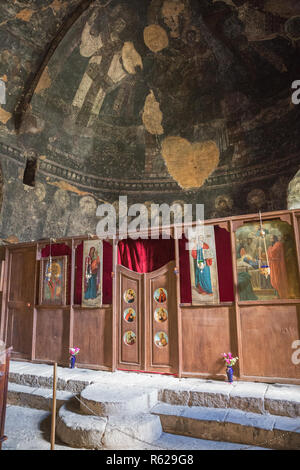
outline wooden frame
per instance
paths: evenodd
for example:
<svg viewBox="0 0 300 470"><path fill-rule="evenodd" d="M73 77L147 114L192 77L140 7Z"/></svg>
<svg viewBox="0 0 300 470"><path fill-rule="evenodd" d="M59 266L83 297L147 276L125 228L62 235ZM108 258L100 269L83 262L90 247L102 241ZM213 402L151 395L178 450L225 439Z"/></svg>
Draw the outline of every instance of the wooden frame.
<svg viewBox="0 0 300 470"><path fill-rule="evenodd" d="M179 226L170 226L171 236L175 237L175 254L177 306L178 350L177 375L183 377L209 378L226 380L224 365L217 357L221 352L230 351L239 356L238 366L234 368L236 380L276 383L287 383L300 384L300 368L293 365L290 359L293 352L291 348L292 341L300 338L300 299L240 301L237 294L237 279L235 245L235 230L246 222L259 221L259 214L249 214L219 219L204 220L204 225L217 225L227 230L230 234L234 293L234 300L216 305L193 305L180 302L179 256L178 235L184 228ZM67 297L65 305L40 305L38 281L40 269L39 265L41 249L47 245L48 241L23 243L4 246L1 258L5 259L1 317L0 326L0 336L8 346L14 345L13 340L18 347L13 354L14 358L36 362L57 362L62 365L68 365L68 348L75 345L82 348L78 360L78 366L111 371L117 369L118 357L118 301L119 291L117 275L118 271L117 245L119 240L118 235L112 240L106 239L113 247L112 279L113 287L112 304L93 309L80 307L74 303L74 281L76 277L76 262L75 250L77 245L92 237L80 236L57 239L56 243L65 244L72 248L69 260L71 273L70 302ZM297 251L297 266L300 273L300 210L269 212L261 215L263 221L278 218L291 224L293 228ZM22 300L11 295L14 278L14 269L11 264L17 261L24 264L20 278L26 285L22 289L22 293L27 285L26 276L32 278L33 291ZM28 336L26 344L23 348L24 339L18 340L18 328L26 326L24 334ZM49 354L41 354L46 339L49 343ZM281 363L276 351L284 352L285 362ZM154 231L160 234L165 230L165 226ZM33 257L36 257L35 264L27 262ZM23 315L22 323L18 323L18 315ZM262 351L269 346L273 348L272 353L267 349Z"/></svg>
<svg viewBox="0 0 300 470"><path fill-rule="evenodd" d="M0 452L2 449L2 443L7 440L7 436L4 435L5 427L6 410L8 385L9 369L10 360L11 352L12 348L8 348L0 352L0 405L1 403L0 410Z"/></svg>
<svg viewBox="0 0 300 470"><path fill-rule="evenodd" d="M3 290L4 281L5 271L5 260L3 260L2 262L1 260L1 265L0 282L0 292L4 291Z"/></svg>
<svg viewBox="0 0 300 470"><path fill-rule="evenodd" d="M91 308L98 308L102 306L102 297L103 293L102 290L103 268L103 244L102 240L84 240L83 245L82 288L82 301L81 306ZM95 266L96 274L92 274L93 264L93 260L91 260L91 249L94 249L94 253L96 253L96 264ZM98 288L97 290L96 284L98 280L97 277L99 277L100 292ZM87 291L89 288L89 299L85 299L85 295ZM98 247L94 246L98 243ZM95 291L97 292L90 292Z"/></svg>
<svg viewBox="0 0 300 470"><path fill-rule="evenodd" d="M39 295L39 306L65 306L67 302L67 283L68 285L67 276L67 256L52 256L54 257L42 258L40 261L40 272ZM61 268L61 272L55 277L61 276L61 281L58 285L56 291L60 293L58 301L45 298L45 283L46 269L49 262L50 262L52 267L57 265Z"/></svg>
<svg viewBox="0 0 300 470"><path fill-rule="evenodd" d="M205 225L203 228L203 246L201 243L202 251L201 270L198 265L199 259L197 259L197 255L200 251L198 241L194 240L194 245L189 253L190 269L192 298L192 305L205 305L210 304L215 305L220 303L219 298L218 272L217 267L216 249L215 244L214 229L214 225ZM198 290L201 282L201 279L205 272L208 272L204 281L205 287L212 294L201 296ZM196 271L198 272L198 287L197 289L196 280L197 276ZM192 254L194 251L196 258L194 259ZM209 255L205 255L208 251ZM191 239L189 242L192 245ZM208 238L210 239L208 243ZM207 292L203 292L207 294Z"/></svg>

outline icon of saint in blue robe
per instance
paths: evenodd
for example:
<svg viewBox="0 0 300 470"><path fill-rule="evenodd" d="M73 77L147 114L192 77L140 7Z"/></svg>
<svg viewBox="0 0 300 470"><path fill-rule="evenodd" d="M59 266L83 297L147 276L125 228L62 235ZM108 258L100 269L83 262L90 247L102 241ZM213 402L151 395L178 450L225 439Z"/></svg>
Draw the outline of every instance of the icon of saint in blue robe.
<svg viewBox="0 0 300 470"><path fill-rule="evenodd" d="M205 295L212 295L213 293L211 279L210 267L212 264L212 258L205 258L205 250L208 250L209 248L208 244L204 243L203 242L202 246L198 245L196 250L192 250L192 256L194 259L195 284L195 286L200 294Z"/></svg>

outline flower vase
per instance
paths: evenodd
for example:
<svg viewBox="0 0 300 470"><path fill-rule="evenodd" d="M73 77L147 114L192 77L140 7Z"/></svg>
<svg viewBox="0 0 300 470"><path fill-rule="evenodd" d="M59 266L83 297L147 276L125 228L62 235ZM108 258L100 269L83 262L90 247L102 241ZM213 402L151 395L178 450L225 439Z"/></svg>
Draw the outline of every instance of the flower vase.
<svg viewBox="0 0 300 470"><path fill-rule="evenodd" d="M70 368L74 368L75 367L76 357L77 356L73 355L70 357Z"/></svg>
<svg viewBox="0 0 300 470"><path fill-rule="evenodd" d="M227 366L226 371L227 376L229 384L230 383L234 382L233 381L233 367L231 366Z"/></svg>

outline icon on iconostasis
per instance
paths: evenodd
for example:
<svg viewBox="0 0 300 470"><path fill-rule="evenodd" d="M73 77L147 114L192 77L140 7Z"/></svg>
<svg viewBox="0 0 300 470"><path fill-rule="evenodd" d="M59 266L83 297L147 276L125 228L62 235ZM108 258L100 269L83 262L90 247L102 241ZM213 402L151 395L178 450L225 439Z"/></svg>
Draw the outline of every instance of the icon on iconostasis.
<svg viewBox="0 0 300 470"><path fill-rule="evenodd" d="M134 309L130 307L131 308L127 308L124 312L124 314L123 316L125 321L128 322L132 322L134 321L136 317L136 313Z"/></svg>
<svg viewBox="0 0 300 470"><path fill-rule="evenodd" d="M102 287L103 265L103 244L102 240L86 240L83 244L83 263L82 274L83 278L82 283L82 306L94 308L102 305Z"/></svg>
<svg viewBox="0 0 300 470"><path fill-rule="evenodd" d="M125 344L130 346L135 344L136 342L136 334L132 331L126 331L123 338Z"/></svg>
<svg viewBox="0 0 300 470"><path fill-rule="evenodd" d="M168 318L168 313L166 309L162 307L160 307L156 309L154 313L154 317L157 322L161 323L165 322Z"/></svg>
<svg viewBox="0 0 300 470"><path fill-rule="evenodd" d="M126 303L133 303L135 301L136 295L135 291L132 289L127 289L129 290L125 291L123 298Z"/></svg>
<svg viewBox="0 0 300 470"><path fill-rule="evenodd" d="M163 288L159 288L155 290L154 295L154 300L159 303L163 303L166 302L167 298L167 291Z"/></svg>
<svg viewBox="0 0 300 470"><path fill-rule="evenodd" d="M160 347L164 347L168 345L168 337L166 333L161 331L162 332L157 332L154 338L154 342L156 346Z"/></svg>
<svg viewBox="0 0 300 470"><path fill-rule="evenodd" d="M40 266L40 286L39 301L40 305L66 305L66 291L67 277L66 273L67 267L67 257L65 256L56 257L42 258Z"/></svg>

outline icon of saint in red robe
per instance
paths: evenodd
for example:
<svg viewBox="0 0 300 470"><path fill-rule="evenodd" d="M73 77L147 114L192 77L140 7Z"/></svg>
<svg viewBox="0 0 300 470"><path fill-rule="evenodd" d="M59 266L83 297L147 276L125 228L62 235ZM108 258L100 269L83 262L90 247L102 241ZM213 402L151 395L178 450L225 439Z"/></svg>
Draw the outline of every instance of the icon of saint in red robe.
<svg viewBox="0 0 300 470"><path fill-rule="evenodd" d="M100 265L100 259L97 251L94 246L90 248L89 256L86 257L85 262L85 291L84 295L85 299L95 299L97 298L100 279L99 269Z"/></svg>
<svg viewBox="0 0 300 470"><path fill-rule="evenodd" d="M284 253L284 248L283 244L276 235L271 235L271 245L267 250L270 269L270 279L272 287L276 290L278 294L281 299L285 299L289 298L289 293L287 272Z"/></svg>

